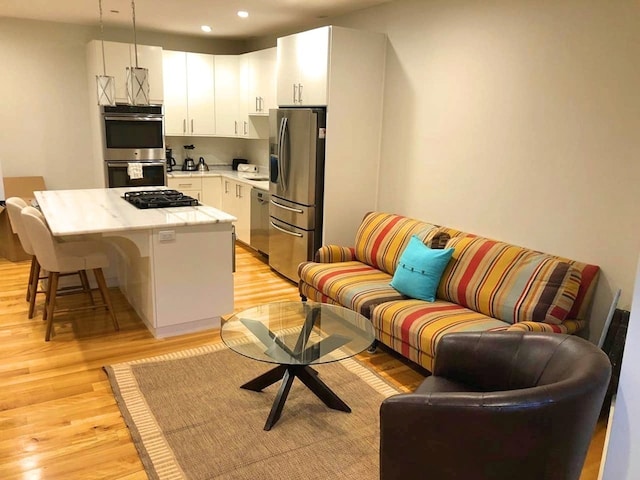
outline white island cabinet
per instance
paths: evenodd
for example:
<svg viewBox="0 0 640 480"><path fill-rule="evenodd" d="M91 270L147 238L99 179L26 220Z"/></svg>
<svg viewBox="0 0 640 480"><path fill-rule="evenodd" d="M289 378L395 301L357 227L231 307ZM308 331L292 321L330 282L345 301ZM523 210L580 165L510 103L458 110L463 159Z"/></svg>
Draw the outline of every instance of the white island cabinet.
<svg viewBox="0 0 640 480"><path fill-rule="evenodd" d="M166 337L220 326L220 316L233 312L234 303L232 265L233 248L232 239L232 224L236 218L210 206L179 207L152 209L139 209L122 199L124 193L136 188L37 191L35 196L54 236L59 237L76 237L86 235L98 235L111 247L109 253L111 264L106 273L111 284L115 282L155 337Z"/></svg>

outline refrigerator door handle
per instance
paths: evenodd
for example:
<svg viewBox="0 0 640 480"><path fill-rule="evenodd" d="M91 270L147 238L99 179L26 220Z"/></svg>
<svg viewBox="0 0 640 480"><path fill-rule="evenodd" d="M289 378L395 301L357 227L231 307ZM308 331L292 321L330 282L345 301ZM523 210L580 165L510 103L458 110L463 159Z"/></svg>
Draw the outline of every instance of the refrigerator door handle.
<svg viewBox="0 0 640 480"><path fill-rule="evenodd" d="M302 214L304 213L303 210L289 207L279 203L273 200L270 200L270 203L275 206L295 213Z"/></svg>
<svg viewBox="0 0 640 480"><path fill-rule="evenodd" d="M287 161L285 150L285 141L286 133L288 126L288 121L287 117L283 117L280 124L279 141L278 169L279 173L278 180L278 184L284 193L287 189L287 172L286 167L288 162Z"/></svg>
<svg viewBox="0 0 640 480"><path fill-rule="evenodd" d="M295 232L291 232L278 226L279 225L274 224L274 222L270 221L271 226L280 231L286 234L297 237L303 237L303 235Z"/></svg>

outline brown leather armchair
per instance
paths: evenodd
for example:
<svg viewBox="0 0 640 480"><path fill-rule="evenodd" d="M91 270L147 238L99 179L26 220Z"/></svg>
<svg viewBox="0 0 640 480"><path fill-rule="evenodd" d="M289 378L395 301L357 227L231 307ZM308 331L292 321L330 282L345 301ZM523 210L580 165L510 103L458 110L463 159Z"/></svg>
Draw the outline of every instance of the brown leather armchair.
<svg viewBox="0 0 640 480"><path fill-rule="evenodd" d="M403 479L526 480L579 479L582 468L611 374L611 366L607 355L592 343L572 335L525 332L481 332L445 334L438 346L433 375L425 380L414 393L396 395L384 400L380 410L380 480Z"/></svg>

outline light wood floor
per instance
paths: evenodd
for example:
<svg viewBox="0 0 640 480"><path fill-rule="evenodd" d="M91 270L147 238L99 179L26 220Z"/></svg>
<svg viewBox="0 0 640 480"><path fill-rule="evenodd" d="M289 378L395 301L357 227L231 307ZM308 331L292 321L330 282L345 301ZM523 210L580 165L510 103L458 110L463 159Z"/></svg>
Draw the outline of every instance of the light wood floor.
<svg viewBox="0 0 640 480"><path fill-rule="evenodd" d="M110 289L121 329L116 333L104 311L76 313L60 318L54 327L55 334L47 344L44 340L45 326L41 319L42 297L39 301L35 319L27 319L26 285L29 272L29 262L10 262L0 257L0 480L71 479L146 479L145 473L114 399L102 366L152 356L220 341L218 331L209 331L166 339L154 339L117 289ZM299 300L296 286L271 271L258 255L239 245L237 251L237 271L234 275L235 289L235 312L257 304L280 300ZM358 357L406 391L412 391L424 378L425 372L391 352L379 348L375 354L363 354ZM606 426L604 419L598 425L580 480L593 480L597 478ZM72 296L62 300L71 303Z"/></svg>

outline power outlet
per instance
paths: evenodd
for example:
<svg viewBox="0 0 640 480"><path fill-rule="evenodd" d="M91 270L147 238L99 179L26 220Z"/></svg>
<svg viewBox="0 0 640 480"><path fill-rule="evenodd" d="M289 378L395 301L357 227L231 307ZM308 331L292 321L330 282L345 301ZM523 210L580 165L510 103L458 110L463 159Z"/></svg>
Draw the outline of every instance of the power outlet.
<svg viewBox="0 0 640 480"><path fill-rule="evenodd" d="M168 230L166 231L159 231L158 234L159 241L163 243L171 242L175 241L175 231L173 230Z"/></svg>

